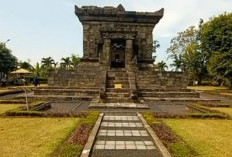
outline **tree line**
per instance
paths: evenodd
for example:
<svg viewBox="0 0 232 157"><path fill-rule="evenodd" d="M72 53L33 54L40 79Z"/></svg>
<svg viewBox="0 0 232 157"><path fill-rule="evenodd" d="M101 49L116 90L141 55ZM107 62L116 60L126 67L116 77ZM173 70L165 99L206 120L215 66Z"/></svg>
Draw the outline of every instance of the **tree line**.
<svg viewBox="0 0 232 157"><path fill-rule="evenodd" d="M37 62L35 66L31 65L29 60L27 61L18 61L18 59L12 54L11 50L6 47L5 43L0 43L0 78L1 78L5 75L6 75L15 70L18 68L21 68L26 69L33 73L34 77L47 78L48 76L49 71L53 69L66 69L70 70L75 68L80 61L80 57L78 55L72 54L71 55L71 56L61 58L60 62L57 62L51 57L42 58L41 63Z"/></svg>
<svg viewBox="0 0 232 157"><path fill-rule="evenodd" d="M172 59L173 62L170 66L176 70L174 71L182 71L186 73L190 82L196 82L201 85L203 81L208 81L208 82L220 85L229 85L232 89L232 13L224 13L217 16L210 18L210 21L204 22L201 18L197 27L191 26L185 30L178 33L176 37L171 40L170 45L166 52L168 53L168 58ZM161 67L167 66L162 62L157 65Z"/></svg>

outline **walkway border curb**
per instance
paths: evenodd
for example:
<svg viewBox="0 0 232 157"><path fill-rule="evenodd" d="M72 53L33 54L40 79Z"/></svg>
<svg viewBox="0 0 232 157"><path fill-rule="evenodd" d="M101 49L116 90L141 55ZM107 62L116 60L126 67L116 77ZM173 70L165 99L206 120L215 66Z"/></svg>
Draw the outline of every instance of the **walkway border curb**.
<svg viewBox="0 0 232 157"><path fill-rule="evenodd" d="M147 130L151 136L158 148L163 157L171 157L171 156L167 149L166 148L155 133L152 128L151 128L143 117L142 114L141 114L137 112L138 117L140 118L144 126Z"/></svg>
<svg viewBox="0 0 232 157"><path fill-rule="evenodd" d="M80 157L89 157L89 156L91 152L91 148L92 150L93 144L94 142L98 131L103 117L104 115L104 113L101 113L98 118L90 134L86 144L85 145L84 149L83 149L81 154Z"/></svg>

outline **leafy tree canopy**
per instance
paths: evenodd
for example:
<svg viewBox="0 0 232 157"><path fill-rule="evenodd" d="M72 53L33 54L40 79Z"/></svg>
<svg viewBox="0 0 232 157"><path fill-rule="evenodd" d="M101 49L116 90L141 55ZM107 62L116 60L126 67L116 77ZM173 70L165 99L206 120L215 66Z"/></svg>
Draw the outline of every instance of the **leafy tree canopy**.
<svg viewBox="0 0 232 157"><path fill-rule="evenodd" d="M231 89L232 87L232 13L225 13L215 17L211 18L208 22L204 23L202 27L201 36L202 49L208 56L209 60L208 65L208 69L211 75L212 75L217 79L228 79L230 83Z"/></svg>
<svg viewBox="0 0 232 157"><path fill-rule="evenodd" d="M0 43L0 72L7 74L8 73L16 69L17 67L17 59L16 57L12 55L11 50L6 47L5 44L6 43Z"/></svg>

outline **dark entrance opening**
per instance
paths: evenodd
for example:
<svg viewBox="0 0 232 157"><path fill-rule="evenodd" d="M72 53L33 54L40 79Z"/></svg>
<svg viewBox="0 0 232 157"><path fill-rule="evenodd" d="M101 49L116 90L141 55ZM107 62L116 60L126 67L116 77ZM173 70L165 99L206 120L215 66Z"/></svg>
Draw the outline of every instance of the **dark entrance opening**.
<svg viewBox="0 0 232 157"><path fill-rule="evenodd" d="M111 46L111 68L125 68L125 40L123 39L115 39L117 40L112 40L111 43L112 43Z"/></svg>

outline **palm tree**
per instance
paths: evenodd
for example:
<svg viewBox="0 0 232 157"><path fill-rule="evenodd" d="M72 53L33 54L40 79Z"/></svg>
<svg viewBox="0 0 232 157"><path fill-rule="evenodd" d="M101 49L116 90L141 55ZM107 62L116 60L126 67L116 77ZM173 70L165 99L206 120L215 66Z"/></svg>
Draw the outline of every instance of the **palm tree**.
<svg viewBox="0 0 232 157"><path fill-rule="evenodd" d="M53 69L53 66L55 62L53 58L52 57L48 57L46 58L42 58L41 65L41 77L46 78L48 77L49 73L49 71Z"/></svg>
<svg viewBox="0 0 232 157"><path fill-rule="evenodd" d="M53 66L55 62L53 58L52 57L48 57L46 58L42 58L41 64L42 63L41 67L44 68L48 69L52 69L52 65Z"/></svg>
<svg viewBox="0 0 232 157"><path fill-rule="evenodd" d="M61 63L60 63L62 68L70 70L69 69L71 68L72 62L70 58L71 57L65 57L67 58L63 58L61 59Z"/></svg>
<svg viewBox="0 0 232 157"><path fill-rule="evenodd" d="M38 62L37 62L34 69L34 75L35 77L39 77L41 72L41 68Z"/></svg>
<svg viewBox="0 0 232 157"><path fill-rule="evenodd" d="M174 56L173 54L171 58L173 58L173 63L169 65L172 67L175 67L175 71L183 70L184 69L183 64L183 60L181 55L174 54Z"/></svg>
<svg viewBox="0 0 232 157"><path fill-rule="evenodd" d="M73 54L72 53L71 58L72 63L71 63L74 69L80 62L80 57L77 55Z"/></svg>
<svg viewBox="0 0 232 157"><path fill-rule="evenodd" d="M163 61L159 62L157 64L161 71L165 71L165 68L168 68L167 64Z"/></svg>

